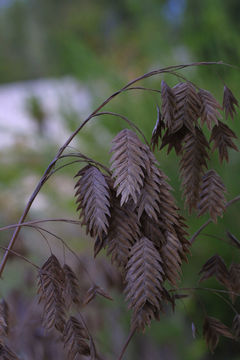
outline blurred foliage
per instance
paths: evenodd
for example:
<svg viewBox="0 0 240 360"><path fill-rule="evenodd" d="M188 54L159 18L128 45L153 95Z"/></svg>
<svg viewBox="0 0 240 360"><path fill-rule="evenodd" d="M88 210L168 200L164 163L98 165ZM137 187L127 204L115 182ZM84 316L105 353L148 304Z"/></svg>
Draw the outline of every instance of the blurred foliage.
<svg viewBox="0 0 240 360"><path fill-rule="evenodd" d="M91 92L94 105L99 105L106 97L132 79L151 69L169 65L197 61L221 61L238 66L240 58L239 25L240 4L238 0L142 0L91 1L83 0L15 0L0 7L0 84L44 77L60 77L64 75L72 75ZM209 315L218 317L230 327L233 313L226 303L210 292L202 291L195 294L192 299L181 300L173 316L167 313L160 322L153 324L146 337L139 337L130 348L131 359L143 357L146 349L157 358L161 355L162 359L199 360L208 358L206 347L200 338L192 339L191 331L192 321L200 330L202 315L201 303L206 303ZM45 115L37 98L29 98L28 109L40 126L36 134L37 151L30 151L24 140L7 149L1 149L1 182L0 187L1 223L5 225L16 222L28 197L56 150L55 144L49 144L40 131ZM223 256L227 264L232 260L239 262L239 255L227 242L226 229L240 238L239 203L229 208L217 225L211 224L199 237L194 244L189 262L183 269L184 287L191 287L197 285L199 270L204 262L216 252ZM56 173L46 186L37 204L32 210L30 218L45 217L74 217L75 207L72 196L74 183L72 179L79 166L75 164ZM149 139L157 116L158 94L138 90L122 93L105 110L121 113L139 126ZM105 163L108 161L111 136L126 126L122 121L106 115L100 119L95 119L79 136L76 146L87 155ZM181 73L189 79L209 90L221 101L224 82L230 87L239 101L240 87L240 72L238 68L216 66L188 69ZM240 154L231 152L229 165L220 166L214 154L211 164L222 176L227 187L229 200L239 194ZM178 203L182 206L176 159L172 153L168 158L165 149L157 155L161 166L171 180ZM41 237L29 229L22 231L24 238L19 239L29 250L29 256L39 262L39 255L42 260L48 249ZM55 231L79 251L86 247L87 242L83 233L78 229L63 225L55 226L48 228ZM228 340L222 340L212 359L239 360L239 347ZM7 267L5 278L7 286L1 290L5 295L13 287L24 282L23 269L11 263ZM66 113L62 111L68 129L73 130L79 122L79 115L74 111ZM119 299L115 302L121 314L115 314L118 321L123 322L121 329L127 332L129 318L122 317L126 308ZM191 235L208 217L199 219L194 215L190 217L185 213L189 221ZM146 80L141 85L159 89L162 77ZM99 341L108 349L109 330L105 324ZM240 136L239 114L230 126ZM2 243L7 244L9 232L1 233ZM168 75L164 79L173 86L177 80ZM218 287L214 279L208 286ZM83 242L78 241L81 235Z"/></svg>

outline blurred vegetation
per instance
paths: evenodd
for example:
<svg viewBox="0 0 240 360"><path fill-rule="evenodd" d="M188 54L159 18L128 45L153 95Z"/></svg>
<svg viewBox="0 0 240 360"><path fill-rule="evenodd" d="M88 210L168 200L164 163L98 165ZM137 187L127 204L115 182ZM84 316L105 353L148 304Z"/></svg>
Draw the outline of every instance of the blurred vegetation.
<svg viewBox="0 0 240 360"><path fill-rule="evenodd" d="M93 106L99 105L106 97L132 79L150 70L168 65L198 61L221 61L238 66L240 58L240 21L240 4L238 0L142 0L101 0L70 0L15 0L0 7L0 84L49 77L73 76L91 93ZM191 299L181 300L175 314L167 313L160 322L154 324L145 337L139 336L130 349L131 359L145 359L151 353L153 358L191 360L208 359L208 351L201 338L192 339L191 322L201 328L202 310L199 304L205 302L210 315L218 317L230 327L233 313L229 307L212 293L201 291ZM39 125L36 129L36 151L31 150L23 141L7 149L1 148L0 218L3 225L16 223L26 201L45 168L56 152L56 145L48 143L42 130L45 117L45 112L37 98L32 97L27 105L32 118ZM239 263L240 256L227 242L226 229L240 238L239 203L229 208L217 225L211 224L196 241L192 249L192 256L183 271L184 287L197 286L198 272L204 262L217 252L224 258L227 264L233 259ZM80 165L74 165L57 172L44 189L30 215L30 219L53 217L76 218L73 196L74 176ZM138 125L149 139L157 116L158 95L137 90L123 93L105 109L122 114ZM105 163L109 160L110 137L127 125L123 121L106 116L95 120L79 136L76 146L88 156ZM211 91L221 103L224 82L240 100L240 70L234 67L215 66L207 68L194 68L182 72L188 79ZM219 166L217 158L214 154L211 164L223 177L230 199L239 194L239 181L240 167L239 154L231 151L229 165ZM30 258L40 263L48 249L46 243L31 228L23 231L19 241ZM178 203L182 207L176 159L172 153L168 158L164 149L157 156L163 169L170 178ZM25 281L23 267L17 263L10 262L7 267L1 292L5 297L12 289ZM52 228L78 251L86 247L86 237L75 228L61 224ZM209 358L239 360L240 347L229 340L222 340L215 354ZM63 112L62 116L68 129L73 130L81 120L76 112ZM116 317L127 334L128 318L122 317L126 309L116 294L115 306L122 312ZM190 217L185 213L188 220L191 235L207 218L197 219L195 215ZM109 351L109 330L105 323L99 342ZM159 89L162 78L157 77L140 84ZM239 114L230 126L240 136ZM1 232L1 243L6 245L10 232ZM177 80L168 76L164 79L172 86ZM210 285L218 287L214 280Z"/></svg>

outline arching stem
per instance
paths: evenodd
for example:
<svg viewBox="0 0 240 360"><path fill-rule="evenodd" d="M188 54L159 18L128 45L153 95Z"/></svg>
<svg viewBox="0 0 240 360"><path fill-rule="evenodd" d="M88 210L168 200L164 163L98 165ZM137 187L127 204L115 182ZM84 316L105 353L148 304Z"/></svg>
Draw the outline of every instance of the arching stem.
<svg viewBox="0 0 240 360"><path fill-rule="evenodd" d="M193 235L190 240L190 243L193 244L193 243L201 232L212 222L212 220L210 217ZM225 206L227 208L231 205L239 201L240 199L240 195L238 195L238 196L229 201Z"/></svg>
<svg viewBox="0 0 240 360"><path fill-rule="evenodd" d="M136 326L132 328L125 343L123 347L120 355L118 359L118 360L122 360L125 352L128 346L136 331Z"/></svg>

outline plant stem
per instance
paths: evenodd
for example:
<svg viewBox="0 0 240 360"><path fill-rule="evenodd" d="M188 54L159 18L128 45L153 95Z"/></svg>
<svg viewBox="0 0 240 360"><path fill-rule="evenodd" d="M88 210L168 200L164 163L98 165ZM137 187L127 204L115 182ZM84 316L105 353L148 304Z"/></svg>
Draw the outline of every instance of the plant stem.
<svg viewBox="0 0 240 360"><path fill-rule="evenodd" d="M48 222L64 222L72 224L80 225L81 223L80 221L76 220L67 219L59 218L52 218L54 219L48 218L50 219L44 219L28 221L29 222L23 222L20 224L13 224L6 226L0 228L0 231L9 230L18 227L26 226L26 227L31 225Z"/></svg>
<svg viewBox="0 0 240 360"><path fill-rule="evenodd" d="M193 244L193 243L201 232L202 232L202 230L206 228L212 221L212 220L213 219L209 218L193 235L190 240L190 243ZM227 208L231 205L239 201L240 199L240 195L238 195L238 196L229 201L225 206Z"/></svg>
<svg viewBox="0 0 240 360"><path fill-rule="evenodd" d="M146 144L149 146L148 142L142 131L132 122L124 116L120 114L112 112L104 111L106 112L100 112L95 115L96 116L106 115L110 115L122 118L125 121L132 127L137 131L138 131L143 138Z"/></svg>
<svg viewBox="0 0 240 360"><path fill-rule="evenodd" d="M32 262L22 255L18 253L13 250L9 250L10 253L25 261L30 264L34 267L39 270L40 269L39 266L38 266L34 263ZM0 249L6 250L6 247L0 246Z"/></svg>
<svg viewBox="0 0 240 360"><path fill-rule="evenodd" d="M123 347L120 355L118 359L118 360L122 360L124 354L130 342L136 331L136 326L132 328L125 343Z"/></svg>

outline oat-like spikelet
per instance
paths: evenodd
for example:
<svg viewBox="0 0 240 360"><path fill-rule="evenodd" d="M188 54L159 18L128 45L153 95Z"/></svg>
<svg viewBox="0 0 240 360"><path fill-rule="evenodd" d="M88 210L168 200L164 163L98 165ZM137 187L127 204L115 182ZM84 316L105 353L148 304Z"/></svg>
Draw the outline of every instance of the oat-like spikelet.
<svg viewBox="0 0 240 360"><path fill-rule="evenodd" d="M216 224L218 216L222 217L225 207L226 200L224 194L227 191L219 175L213 170L209 170L203 177L200 192L200 197L198 205L198 216L200 216L208 212L209 212L211 218Z"/></svg>
<svg viewBox="0 0 240 360"><path fill-rule="evenodd" d="M146 152L149 158L149 170L145 177L145 181L140 193L139 199L137 205L137 212L139 221L144 212L151 218L157 221L160 210L159 204L160 200L160 190L162 183L162 179L160 175L160 171L156 165L157 162L154 156L146 146Z"/></svg>
<svg viewBox="0 0 240 360"><path fill-rule="evenodd" d="M13 351L13 350L8 347L8 346L1 343L0 344L0 359L5 360L20 360L20 359Z"/></svg>
<svg viewBox="0 0 240 360"><path fill-rule="evenodd" d="M190 242L188 239L188 235L189 235L187 230L188 226L186 225L186 221L184 217L179 214L178 217L178 224L175 224L173 227L175 232L178 239L181 244L181 246L178 250L180 257L182 261L188 262L188 260L187 256L190 252L191 243Z"/></svg>
<svg viewBox="0 0 240 360"><path fill-rule="evenodd" d="M201 104L200 98L193 85L189 82L179 83L172 89L175 95L176 103L174 115L174 123L171 127L171 132L176 132L181 129L183 125L187 128L190 132L195 133L195 126L198 118L200 114Z"/></svg>
<svg viewBox="0 0 240 360"><path fill-rule="evenodd" d="M141 191L141 195L139 199L139 203L137 208L138 216L141 222L141 230L144 236L153 242L163 260L163 266L166 278L175 285L181 271L182 260L187 261L187 254L189 251L190 244L187 239L187 235L185 221L179 214L175 201L171 193L171 188L167 181L167 177L157 166L157 162L154 156L150 151L146 151L148 154L151 166L148 174L146 175L144 187Z"/></svg>
<svg viewBox="0 0 240 360"><path fill-rule="evenodd" d="M174 147L176 154L176 155L180 155L182 152L183 143L186 136L189 132L190 132L187 127L183 125L179 130L171 134L169 130L167 130L162 139L162 143L160 149L160 150L163 148L167 145L168 145L167 154L169 154Z"/></svg>
<svg viewBox="0 0 240 360"><path fill-rule="evenodd" d="M225 158L227 162L229 161L228 148L231 148L237 151L239 150L232 140L232 138L237 138L236 134L225 124L223 122L219 121L218 125L215 125L213 129L211 134L210 141L211 143L213 140L214 144L212 150L213 151L218 148L220 163L222 163L224 159Z"/></svg>
<svg viewBox="0 0 240 360"><path fill-rule="evenodd" d="M77 210L80 210L80 218L82 218L82 225L86 225L86 232L90 234L93 238L98 236L101 238L106 235L108 230L110 213L109 210L110 205L109 198L109 190L108 185L104 176L99 169L94 166L88 165L79 171L76 176L81 176L77 183L75 187L77 190L75 195L77 199L76 202L78 206Z"/></svg>
<svg viewBox="0 0 240 360"><path fill-rule="evenodd" d="M225 113L226 120L227 119L229 114L231 118L233 120L234 117L236 113L236 109L235 106L238 107L239 107L238 101L237 100L230 89L225 85L224 87L223 102L223 106Z"/></svg>
<svg viewBox="0 0 240 360"><path fill-rule="evenodd" d="M140 192L143 185L145 175L145 171L148 167L148 158L145 152L145 147L134 132L128 129L124 129L113 139L112 143L113 143L111 151L113 154L111 160L112 163L111 170L113 170L114 187L117 193L117 198L120 194L121 198L120 204L121 206L129 200L132 199L136 205Z"/></svg>
<svg viewBox="0 0 240 360"><path fill-rule="evenodd" d="M226 325L225 325L219 320L215 318L207 316L204 321L203 328L203 336L211 352L213 353L219 341L219 337L222 336L232 339L234 338L229 329Z"/></svg>
<svg viewBox="0 0 240 360"><path fill-rule="evenodd" d="M168 129L171 134L172 130L173 126L174 128L174 121L175 117L174 115L176 108L176 97L175 95L176 87L175 90L171 89L164 81L162 81L161 86L162 107L162 116L167 129Z"/></svg>
<svg viewBox="0 0 240 360"><path fill-rule="evenodd" d="M228 287L229 293L229 295L233 303L237 300L235 299L240 296L240 264L238 263L232 263L229 268L229 281L230 283Z"/></svg>
<svg viewBox="0 0 240 360"><path fill-rule="evenodd" d="M70 266L64 263L63 270L65 277L65 284L64 293L66 306L69 308L72 304L79 305L81 302L79 291L79 287L78 280L75 273L74 272Z"/></svg>
<svg viewBox="0 0 240 360"><path fill-rule="evenodd" d="M85 328L81 322L76 318L72 316L71 316L67 322L66 323L64 328L63 335L64 346L67 348L68 352L68 359L71 360L80 359L81 355L85 356L89 356L90 354L89 336Z"/></svg>
<svg viewBox="0 0 240 360"><path fill-rule="evenodd" d="M160 251L161 247L166 243L166 240L165 231L167 228L166 224L163 223L160 218L156 221L152 219L145 214L144 213L141 219L141 230L142 234L153 242L158 251Z"/></svg>
<svg viewBox="0 0 240 360"><path fill-rule="evenodd" d="M137 215L127 204L120 206L119 198L113 198L112 201L111 219L110 222L109 231L106 240L107 255L110 255L112 263L116 264L120 270L124 269L128 261L130 250L133 244L140 238L140 234L139 223Z"/></svg>
<svg viewBox="0 0 240 360"><path fill-rule="evenodd" d="M166 237L166 244L161 248L160 253L162 257L163 263L163 268L165 277L173 286L177 286L177 282L179 281L181 272L181 265L182 263L180 255L180 251L182 251L182 245L179 240L175 232L166 231L165 235Z"/></svg>
<svg viewBox="0 0 240 360"><path fill-rule="evenodd" d="M199 273L200 274L202 274L200 281L200 282L205 280L213 276L215 276L218 281L222 284L228 288L229 288L231 284L229 272L226 266L222 257L217 254L215 254L215 255L208 259L207 261L202 267Z"/></svg>
<svg viewBox="0 0 240 360"><path fill-rule="evenodd" d="M221 106L210 92L206 90L202 89L198 92L201 102L201 122L202 126L205 122L210 131L214 122L217 126L218 124L218 119L222 119L222 116L218 110L219 108L221 111L222 107Z"/></svg>
<svg viewBox="0 0 240 360"><path fill-rule="evenodd" d="M58 260L55 255L51 255L41 268L39 272L38 288L39 300L43 305L43 324L46 329L50 329L55 327L58 331L62 332L64 328L65 322L65 301L64 297L65 279L64 273Z"/></svg>
<svg viewBox="0 0 240 360"><path fill-rule="evenodd" d="M161 308L162 297L163 289L162 285L163 281L163 276L162 259L151 241L145 237L143 237L132 247L129 261L126 267L126 279L125 277L126 285L125 289L126 299L129 304L129 308L133 309L132 326L143 330L153 319L158 318L159 312Z"/></svg>
<svg viewBox="0 0 240 360"><path fill-rule="evenodd" d="M9 310L7 302L3 299L0 302L0 338L4 337L8 335L9 319Z"/></svg>
<svg viewBox="0 0 240 360"><path fill-rule="evenodd" d="M209 157L208 153L209 145L201 129L196 126L195 133L196 134L190 133L184 139L185 143L183 149L183 153L182 158L180 164L180 173L182 180L183 193L185 197L185 204L188 208L191 214L192 209L196 208L199 198L200 189L203 171L207 166L207 161Z"/></svg>

